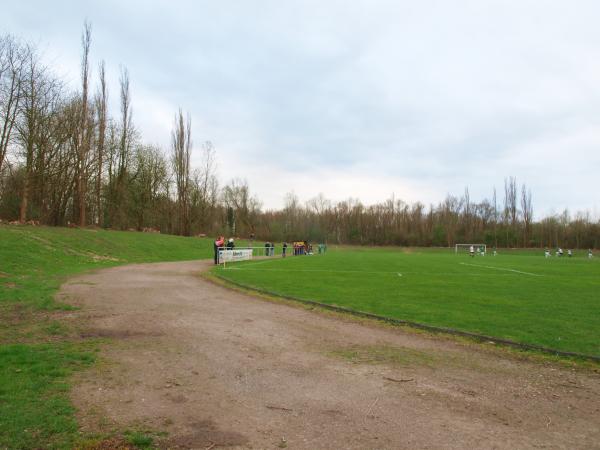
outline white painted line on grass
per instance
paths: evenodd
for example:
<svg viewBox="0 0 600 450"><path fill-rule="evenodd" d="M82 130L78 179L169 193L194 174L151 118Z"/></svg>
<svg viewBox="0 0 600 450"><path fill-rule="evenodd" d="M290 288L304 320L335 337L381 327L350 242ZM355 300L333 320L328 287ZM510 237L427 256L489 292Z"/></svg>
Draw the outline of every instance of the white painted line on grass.
<svg viewBox="0 0 600 450"><path fill-rule="evenodd" d="M314 269L282 269L260 268L255 269L251 267L227 267L223 270L251 271L264 271L287 272L305 272L328 273L340 273L363 274L373 274L394 275L401 276L403 275L397 272L375 271L346 270L336 270Z"/></svg>
<svg viewBox="0 0 600 450"><path fill-rule="evenodd" d="M447 276L453 276L462 277L466 276L479 277L485 277L490 275L478 273L470 273L466 274L461 272L406 272L402 273L398 272L376 271L342 270L312 269L287 269L265 268L256 268L250 267L259 263L252 263L242 266L244 267L235 267L227 266L221 270L232 271L264 271L287 272L329 273L367 274L370 275L374 274L385 275L395 275L399 277L403 277L409 275L432 277ZM544 276L542 275L532 274L524 272L524 274L535 276ZM497 274L500 275L511 276L510 272L505 274ZM472 265L477 267L492 268L491 267ZM515 271L512 269L498 269L500 270Z"/></svg>
<svg viewBox="0 0 600 450"><path fill-rule="evenodd" d="M264 259L266 260L258 261L252 261L246 264L248 265L251 266L249 265L253 266L266 263L272 262L275 260L271 259Z"/></svg>
<svg viewBox="0 0 600 450"><path fill-rule="evenodd" d="M496 267L492 266L488 266L475 264L471 264L462 262L458 264L468 266L482 268L511 272L521 274L532 276L540 277L544 275L542 275L513 269Z"/></svg>

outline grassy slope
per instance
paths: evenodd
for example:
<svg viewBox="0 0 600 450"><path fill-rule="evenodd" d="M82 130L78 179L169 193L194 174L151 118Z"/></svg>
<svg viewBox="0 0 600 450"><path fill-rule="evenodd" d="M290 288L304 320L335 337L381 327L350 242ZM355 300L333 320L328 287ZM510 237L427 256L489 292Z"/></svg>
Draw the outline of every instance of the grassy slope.
<svg viewBox="0 0 600 450"><path fill-rule="evenodd" d="M94 343L80 341L71 337L68 329L55 318L56 312L70 308L56 302L53 297L65 277L91 269L128 263L211 258L212 245L209 239L196 239L143 233L37 227L12 227L0 226L0 448L71 448L78 438L77 427L68 398L68 376L72 371L90 364L94 359Z"/></svg>
<svg viewBox="0 0 600 450"><path fill-rule="evenodd" d="M348 248L330 252L324 256L287 258L283 260L251 262L230 266L233 270L217 268L219 274L229 279L276 293L329 303L386 316L475 332L558 349L600 355L600 259L588 260L583 251L572 258L543 258L542 252L502 252L497 256L471 258L448 251L418 250L411 253L392 249ZM460 263L483 265L534 273L542 276L534 276L507 271L466 265Z"/></svg>

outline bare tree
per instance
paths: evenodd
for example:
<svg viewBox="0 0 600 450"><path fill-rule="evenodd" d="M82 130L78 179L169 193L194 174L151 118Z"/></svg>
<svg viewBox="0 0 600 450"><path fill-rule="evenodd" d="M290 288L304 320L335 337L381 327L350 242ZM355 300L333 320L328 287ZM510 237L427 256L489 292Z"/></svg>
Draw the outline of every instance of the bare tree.
<svg viewBox="0 0 600 450"><path fill-rule="evenodd" d="M191 139L191 118L189 114L185 120L181 108L175 118L172 132L171 155L171 160L176 183L179 226L178 231L180 235L189 235L190 231L190 201L190 177Z"/></svg>
<svg viewBox="0 0 600 450"><path fill-rule="evenodd" d="M223 188L222 198L225 207L228 212L227 217L231 212L232 216L225 219L231 227L231 218L233 218L233 223L237 225L238 219L244 229L238 230L238 234L240 231L249 232L254 230L257 221L261 206L259 200L250 195L250 190L246 180L234 179Z"/></svg>
<svg viewBox="0 0 600 450"><path fill-rule="evenodd" d="M323 193L319 193L316 197L310 199L306 202L307 208L308 208L318 215L322 214L331 207L331 202L327 199L325 197Z"/></svg>
<svg viewBox="0 0 600 450"><path fill-rule="evenodd" d="M511 244L509 236L509 230L511 230L514 235L517 218L517 187L516 178L512 176L504 180L504 189L505 193L504 200L504 217L506 232L506 245L510 246Z"/></svg>
<svg viewBox="0 0 600 450"><path fill-rule="evenodd" d="M296 192L292 191L285 194L284 199L284 207L283 211L285 216L287 220L284 224L284 231L286 234L290 233L297 228L297 217L299 214L301 208L299 198L295 193Z"/></svg>
<svg viewBox="0 0 600 450"><path fill-rule="evenodd" d="M528 240L533 214L532 196L531 191L527 189L525 184L523 183L521 193L521 209L523 221L523 243L524 247L528 247Z"/></svg>
<svg viewBox="0 0 600 450"><path fill-rule="evenodd" d="M132 125L132 118L129 75L126 68L121 68L120 87L121 94L120 98L121 102L121 129L118 162L118 173L123 176L125 175L130 157L131 144L133 132Z"/></svg>
<svg viewBox="0 0 600 450"><path fill-rule="evenodd" d="M200 166L194 170L191 178L190 197L190 221L192 225L196 225L201 230L207 230L214 219L213 214L218 198L218 181L216 175L216 153L212 142L208 141L203 144L201 158Z"/></svg>
<svg viewBox="0 0 600 450"><path fill-rule="evenodd" d="M494 244L494 248L497 248L498 244L497 231L498 213L497 204L497 194L495 186L494 185L493 192L493 224Z"/></svg>
<svg viewBox="0 0 600 450"><path fill-rule="evenodd" d="M105 64L102 60L99 66L99 79L100 83L99 90L96 96L96 106L98 125L98 134L96 156L96 183L95 190L96 216L95 221L97 226L100 226L102 221L102 204L101 200L102 180L104 158L107 120L107 106L108 96L105 75Z"/></svg>
<svg viewBox="0 0 600 450"><path fill-rule="evenodd" d="M128 167L131 157L132 148L136 135L132 122L132 117L129 75L127 69L122 66L120 80L120 105L121 115L120 122L117 129L113 128L114 133L113 137L118 140L118 144L113 148L110 166L111 191L110 196L110 203L111 207L109 212L110 222L112 226L118 225L121 228L126 228L127 222L126 204L127 198Z"/></svg>
<svg viewBox="0 0 600 450"><path fill-rule="evenodd" d="M57 225L65 224L68 209L72 206L76 187L77 171L77 163L76 146L79 131L78 124L80 116L80 99L78 95L67 99L57 94L55 105L51 113L44 122L43 127L46 131L42 147L44 151L39 152L37 159L37 173L35 179L38 185L37 192L41 206L41 220L48 224Z"/></svg>
<svg viewBox="0 0 600 450"><path fill-rule="evenodd" d="M465 232L465 239L471 243L471 206L470 195L468 187L465 187L465 190L463 200L463 217Z"/></svg>
<svg viewBox="0 0 600 450"><path fill-rule="evenodd" d="M86 194L88 178L87 169L91 136L88 125L89 121L89 102L88 98L89 82L89 54L91 42L91 24L85 20L81 41L82 47L81 74L82 89L81 98L81 114L79 124L80 125L77 146L77 155L78 159L77 170L77 198L78 220L80 227L86 226Z"/></svg>
<svg viewBox="0 0 600 450"><path fill-rule="evenodd" d="M2 173L3 166L8 150L8 146L11 141L14 127L16 123L22 97L22 93L25 73L25 66L30 52L30 48L21 44L9 34L0 38L0 173Z"/></svg>
<svg viewBox="0 0 600 450"><path fill-rule="evenodd" d="M24 171L19 210L19 220L24 223L27 219L28 210L34 167L36 160L36 154L45 151L40 137L48 131L45 123L46 117L50 112L56 93L56 83L49 75L46 67L42 66L36 53L31 49L27 54L27 58L21 94L20 116L17 122L18 138L24 163Z"/></svg>
<svg viewBox="0 0 600 450"><path fill-rule="evenodd" d="M147 222L155 216L155 206L159 198L160 194L164 189L167 182L167 163L162 153L159 148L152 146L138 146L135 151L134 157L135 165L135 173L132 178L132 183L130 189L133 200L131 212L135 215L136 227L139 231L150 224Z"/></svg>

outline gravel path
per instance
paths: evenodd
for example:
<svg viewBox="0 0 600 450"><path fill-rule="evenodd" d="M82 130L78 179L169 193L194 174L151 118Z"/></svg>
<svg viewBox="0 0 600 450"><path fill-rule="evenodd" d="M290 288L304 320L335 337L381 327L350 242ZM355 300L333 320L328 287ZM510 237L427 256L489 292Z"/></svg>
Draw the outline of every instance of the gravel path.
<svg viewBox="0 0 600 450"><path fill-rule="evenodd" d="M524 360L492 348L423 334L342 316L259 299L211 284L197 275L211 266L205 261L122 266L79 276L62 286L60 297L83 307L74 318L81 327L83 337L112 337L112 344L103 346L101 362L77 377L72 396L85 431L148 429L168 432L158 441L163 448L288 448L292 449L539 448L600 448L600 374L591 370L575 370L561 366Z"/></svg>

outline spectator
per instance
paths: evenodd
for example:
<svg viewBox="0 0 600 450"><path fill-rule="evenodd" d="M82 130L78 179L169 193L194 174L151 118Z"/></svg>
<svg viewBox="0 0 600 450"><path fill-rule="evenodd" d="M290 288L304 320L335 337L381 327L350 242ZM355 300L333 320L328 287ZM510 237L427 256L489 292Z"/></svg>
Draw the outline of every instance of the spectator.
<svg viewBox="0 0 600 450"><path fill-rule="evenodd" d="M214 264L218 264L219 262L219 250L223 248L224 242L224 237L220 236L219 238L218 236L214 242Z"/></svg>

